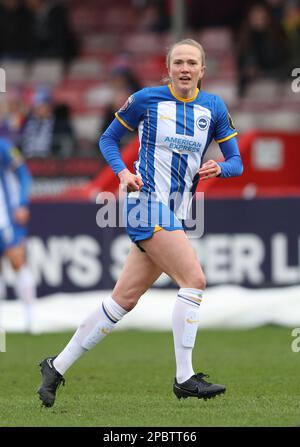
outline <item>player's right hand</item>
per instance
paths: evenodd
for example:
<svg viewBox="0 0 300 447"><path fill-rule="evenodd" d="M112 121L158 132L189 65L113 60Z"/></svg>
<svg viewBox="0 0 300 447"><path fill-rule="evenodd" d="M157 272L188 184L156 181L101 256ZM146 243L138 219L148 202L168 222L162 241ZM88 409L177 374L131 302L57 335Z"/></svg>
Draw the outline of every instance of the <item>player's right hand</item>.
<svg viewBox="0 0 300 447"><path fill-rule="evenodd" d="M139 191L142 187L144 185L142 179L138 176L132 173L127 169L123 169L123 170L119 172L118 176L120 180L121 186L123 190L128 192Z"/></svg>
<svg viewBox="0 0 300 447"><path fill-rule="evenodd" d="M29 209L26 207L20 206L14 210L14 218L16 223L20 225L25 225L28 223L30 215L29 214Z"/></svg>

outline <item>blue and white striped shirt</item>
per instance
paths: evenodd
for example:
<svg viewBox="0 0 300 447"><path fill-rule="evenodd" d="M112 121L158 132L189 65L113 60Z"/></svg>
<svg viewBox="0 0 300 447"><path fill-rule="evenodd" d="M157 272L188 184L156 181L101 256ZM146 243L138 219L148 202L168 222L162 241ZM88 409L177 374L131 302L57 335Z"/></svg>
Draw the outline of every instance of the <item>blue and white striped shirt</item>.
<svg viewBox="0 0 300 447"><path fill-rule="evenodd" d="M144 185L141 191L149 193L154 193L156 198L168 205L169 195L175 192L182 193L195 193L198 177L197 172L201 165L205 154L210 143L214 139L221 144L235 137L237 134L227 109L221 98L216 95L197 90L194 98L186 99L178 97L170 86L148 87L134 93L120 110L116 113L116 117L123 126L131 131L138 129L139 140L140 144L138 158L135 164L136 173L142 178ZM116 174L125 167L120 158L111 159L106 150L106 135L111 136L109 127L100 140L100 146L103 154L110 163ZM176 213L177 217L185 218L186 210L182 210ZM239 152L237 147L237 155L241 164Z"/></svg>

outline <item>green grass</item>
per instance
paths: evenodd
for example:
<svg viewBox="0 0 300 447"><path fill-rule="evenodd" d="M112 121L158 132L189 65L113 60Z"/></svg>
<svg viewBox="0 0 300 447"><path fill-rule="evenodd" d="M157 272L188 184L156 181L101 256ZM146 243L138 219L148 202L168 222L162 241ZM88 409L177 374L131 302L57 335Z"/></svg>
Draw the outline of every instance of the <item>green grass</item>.
<svg viewBox="0 0 300 447"><path fill-rule="evenodd" d="M194 363L196 370L210 373L210 380L227 385L226 394L207 401L195 399L178 400L172 393L174 366L172 334L167 332L157 333L133 331L113 333L94 349L78 361L66 374L66 386L58 389L58 397L54 407L47 409L41 407L36 392L40 379L38 362L47 355L54 355L62 349L70 337L71 333L38 335L7 334L7 353L0 353L1 390L0 395L0 426L22 427L35 426L87 426L110 427L125 426L132 427L145 426L185 427L192 426L300 426L300 397L299 376L300 354L291 351L291 329L270 326L252 330L199 331L194 356Z"/></svg>

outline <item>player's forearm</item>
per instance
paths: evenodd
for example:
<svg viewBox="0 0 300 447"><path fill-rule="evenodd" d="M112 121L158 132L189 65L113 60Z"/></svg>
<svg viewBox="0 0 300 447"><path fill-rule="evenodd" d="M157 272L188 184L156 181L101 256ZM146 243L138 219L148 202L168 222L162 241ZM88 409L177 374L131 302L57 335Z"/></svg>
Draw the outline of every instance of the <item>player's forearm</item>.
<svg viewBox="0 0 300 447"><path fill-rule="evenodd" d="M30 192L30 188L32 180L32 177L25 164L21 165L15 169L15 173L19 181L20 185L20 198L19 205L23 207L27 207L28 205Z"/></svg>
<svg viewBox="0 0 300 447"><path fill-rule="evenodd" d="M218 162L221 168L221 172L220 177L225 178L234 177L242 175L243 171L243 164L240 156L234 156L224 161L226 162Z"/></svg>
<svg viewBox="0 0 300 447"><path fill-rule="evenodd" d="M99 147L105 159L112 169L115 174L118 175L120 171L126 168L126 166L121 157L119 147L119 142L122 137L127 131L119 122L115 119L102 135L99 142Z"/></svg>
<svg viewBox="0 0 300 447"><path fill-rule="evenodd" d="M224 162L217 162L221 168L221 172L220 177L224 178L240 176L243 172L243 165L238 146L237 139L234 137L229 140L222 143L220 143L220 148L224 156L225 160Z"/></svg>

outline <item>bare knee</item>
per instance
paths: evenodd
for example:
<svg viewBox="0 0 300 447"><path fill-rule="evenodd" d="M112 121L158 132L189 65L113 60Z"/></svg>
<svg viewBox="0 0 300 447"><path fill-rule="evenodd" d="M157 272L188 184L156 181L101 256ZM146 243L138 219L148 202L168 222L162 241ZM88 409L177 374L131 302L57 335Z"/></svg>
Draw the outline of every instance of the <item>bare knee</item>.
<svg viewBox="0 0 300 447"><path fill-rule="evenodd" d="M21 246L17 246L13 247L6 251L5 256L8 258L12 268L15 272L19 271L23 266L25 263L25 256L24 245L19 245Z"/></svg>

